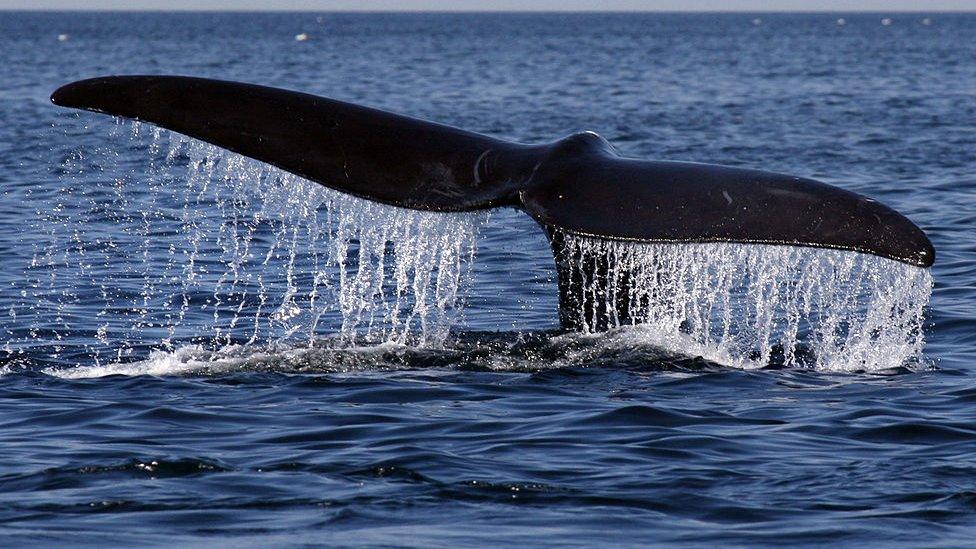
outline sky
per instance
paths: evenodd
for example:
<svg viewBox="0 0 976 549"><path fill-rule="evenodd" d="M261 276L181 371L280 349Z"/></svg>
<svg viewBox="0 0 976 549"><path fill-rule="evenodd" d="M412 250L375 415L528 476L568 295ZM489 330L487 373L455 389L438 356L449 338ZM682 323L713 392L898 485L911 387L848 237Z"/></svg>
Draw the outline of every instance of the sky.
<svg viewBox="0 0 976 549"><path fill-rule="evenodd" d="M976 11L976 0L452 0L169 0L0 0L0 9L34 9L57 10L67 9L128 10L281 10L316 11L523 11L821 11L842 12L865 11L891 12L904 11L928 12L945 11Z"/></svg>

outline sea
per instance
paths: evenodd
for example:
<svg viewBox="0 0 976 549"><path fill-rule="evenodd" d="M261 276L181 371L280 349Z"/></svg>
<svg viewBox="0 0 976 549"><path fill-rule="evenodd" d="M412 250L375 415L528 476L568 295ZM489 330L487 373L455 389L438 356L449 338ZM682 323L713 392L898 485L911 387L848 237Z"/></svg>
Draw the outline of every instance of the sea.
<svg viewBox="0 0 976 549"><path fill-rule="evenodd" d="M5 546L431 546L970 546L976 538L976 14L930 13L703 14L637 13L228 13L0 12L0 542ZM48 97L58 86L82 78L114 74L181 74L278 86L401 113L523 143L545 143L584 129L600 133L625 157L727 164L811 177L877 199L907 216L929 235L938 253L932 269L922 269L852 252L757 245L642 245L582 240L575 244L642 261L658 306L651 322L593 334L560 329L555 265L545 234L531 218L515 208L447 215L375 205L152 125L55 107Z"/></svg>

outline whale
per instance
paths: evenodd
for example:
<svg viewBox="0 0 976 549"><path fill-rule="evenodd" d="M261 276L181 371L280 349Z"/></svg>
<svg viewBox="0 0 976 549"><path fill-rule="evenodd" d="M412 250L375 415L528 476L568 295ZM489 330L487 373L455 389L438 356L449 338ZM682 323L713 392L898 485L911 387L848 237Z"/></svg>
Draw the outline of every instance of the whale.
<svg viewBox="0 0 976 549"><path fill-rule="evenodd" d="M568 249L566 238L577 237L645 243L744 243L850 250L927 269L935 262L935 251L927 235L904 215L871 198L809 178L754 169L678 161L633 159L620 155L605 138L586 130L546 143L525 145L425 120L300 92L253 84L186 76L152 75L118 75L79 80L60 87L50 96L53 104L147 122L269 164L332 189L368 200L403 208L439 212L461 212L506 207L522 210L536 221L549 239L557 272L560 322L568 330L603 330L610 326L586 324L596 310L615 308L619 323L639 322L625 304L608 302L599 291L585 292L569 273L574 266L593 265L589 280L606 280L605 263Z"/></svg>

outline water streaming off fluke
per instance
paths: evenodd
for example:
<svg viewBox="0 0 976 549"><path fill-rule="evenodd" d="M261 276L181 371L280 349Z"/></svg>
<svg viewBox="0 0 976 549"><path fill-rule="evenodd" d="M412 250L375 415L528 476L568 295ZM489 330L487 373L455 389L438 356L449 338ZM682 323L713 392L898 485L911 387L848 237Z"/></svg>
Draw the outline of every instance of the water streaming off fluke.
<svg viewBox="0 0 976 549"><path fill-rule="evenodd" d="M31 338L50 341L53 355L61 353L61 335L90 322L95 309L99 328L88 335L86 351L54 358L99 364L146 358L153 351L146 370L156 372L156 362L209 352L216 361L229 349L236 362L242 353L308 348L327 340L327 347L389 344L431 348L456 344L448 336L461 317L465 286L471 283L477 237L488 213L433 213L391 207L350 197L243 156L145 124L120 122L108 148L74 152L61 163L62 189L39 222L49 241L37 245L33 263L26 273L23 306L11 313L35 315ZM585 329L641 324L604 335L597 347L653 347L743 368L775 364L837 370L892 368L918 360L923 344L923 314L932 286L928 271L872 256L842 251L747 244L644 244L565 235L565 252L559 256L567 282L583 297L578 311ZM556 363L574 363L571 343ZM112 147L126 147L142 154L119 155ZM149 156L148 166L121 160ZM137 254L118 242L139 242ZM612 303L617 307L586 307L586 303Z"/></svg>
<svg viewBox="0 0 976 549"><path fill-rule="evenodd" d="M349 344L360 338L423 346L441 346L461 309L461 290L468 280L479 226L487 216L483 213L442 214L394 208L350 197L253 160L189 138L138 123L122 123L116 133L131 127L131 148L147 148L151 166L125 166L108 150L75 153L64 162L62 195L86 195L86 207L69 209L59 199L43 223L51 241L39 248L28 274L35 288L51 292L61 284L67 289L56 298L57 326L37 331L56 338L58 328L70 329L85 309L98 306L101 325L90 348L96 359L122 359L138 347L205 342L213 347L234 343L263 344L314 339L324 328ZM142 242L138 254L119 252L114 240L124 237Z"/></svg>
<svg viewBox="0 0 976 549"><path fill-rule="evenodd" d="M580 306L581 324L591 331L596 326L642 325L627 337L656 344L669 350L698 355L725 364L747 367L768 365L809 366L827 370L872 370L903 365L919 359L924 341L924 313L933 285L928 270L869 255L854 252L785 246L726 243L641 243L601 240L565 234L565 250L561 257L569 285L582 296L581 304L612 303L617 307Z"/></svg>

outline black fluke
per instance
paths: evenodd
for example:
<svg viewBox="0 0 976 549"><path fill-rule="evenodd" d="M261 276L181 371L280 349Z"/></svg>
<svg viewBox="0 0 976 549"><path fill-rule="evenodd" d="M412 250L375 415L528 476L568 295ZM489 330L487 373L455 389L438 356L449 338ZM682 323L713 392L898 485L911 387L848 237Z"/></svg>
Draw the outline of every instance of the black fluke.
<svg viewBox="0 0 976 549"><path fill-rule="evenodd" d="M904 216L872 199L815 180L762 171L695 163L638 160L620 157L605 139L587 131L547 144L526 146L431 122L302 93L242 83L178 76L112 76L79 81L59 88L50 98L55 104L141 120L229 149L346 193L395 206L432 211L463 211L508 206L524 209L546 229L558 257L561 233L645 242L733 242L788 245L853 250L924 267L932 265L936 254L926 234ZM568 305L571 296L561 295L561 303Z"/></svg>

